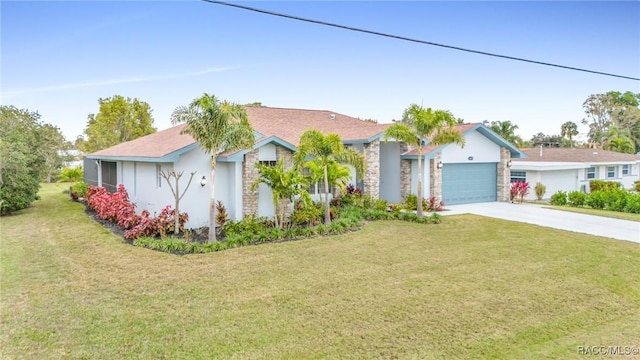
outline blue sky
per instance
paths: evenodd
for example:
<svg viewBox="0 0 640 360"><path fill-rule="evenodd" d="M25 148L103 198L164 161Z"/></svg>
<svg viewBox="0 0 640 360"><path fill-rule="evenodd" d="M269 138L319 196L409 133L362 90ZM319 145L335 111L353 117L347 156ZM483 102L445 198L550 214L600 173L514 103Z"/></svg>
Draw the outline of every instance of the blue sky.
<svg viewBox="0 0 640 360"><path fill-rule="evenodd" d="M136 97L151 104L157 129L169 128L171 111L206 92L237 103L260 102L268 106L330 110L361 118L372 118L384 123L398 118L410 103L451 111L468 122L510 120L520 127L519 133L527 140L536 132L559 133L563 121L579 122L585 116L581 105L589 95L614 90L640 92L639 82L482 56L289 20L198 1L173 2L163 1L81 1L59 2L2 1L1 6L1 103L40 112L43 121L60 127L67 138L73 139L85 129L88 114L98 112L98 98L116 95ZM445 44L640 78L640 2L324 2L241 2L241 4L279 12ZM580 131L585 134L587 127L580 124Z"/></svg>

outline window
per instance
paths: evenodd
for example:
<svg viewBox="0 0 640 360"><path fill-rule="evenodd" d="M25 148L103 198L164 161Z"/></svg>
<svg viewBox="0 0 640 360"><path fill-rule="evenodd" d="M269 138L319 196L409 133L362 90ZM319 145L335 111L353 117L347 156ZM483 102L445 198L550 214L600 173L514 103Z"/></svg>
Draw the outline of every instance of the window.
<svg viewBox="0 0 640 360"><path fill-rule="evenodd" d="M270 166L275 167L277 165L277 161L259 161L260 164L266 166Z"/></svg>
<svg viewBox="0 0 640 360"><path fill-rule="evenodd" d="M511 171L511 183L520 182L526 182L526 172L522 171Z"/></svg>
<svg viewBox="0 0 640 360"><path fill-rule="evenodd" d="M616 167L614 166L610 166L608 167L607 168L607 178L615 178L616 176Z"/></svg>
<svg viewBox="0 0 640 360"><path fill-rule="evenodd" d="M586 169L586 178L589 179L596 179L596 168L594 167L590 167Z"/></svg>
<svg viewBox="0 0 640 360"><path fill-rule="evenodd" d="M630 175L630 165L626 164L624 165L622 165L622 175Z"/></svg>
<svg viewBox="0 0 640 360"><path fill-rule="evenodd" d="M161 174L162 168L160 164L156 164L156 168L157 178L156 186L157 188L161 188L162 184L162 178Z"/></svg>

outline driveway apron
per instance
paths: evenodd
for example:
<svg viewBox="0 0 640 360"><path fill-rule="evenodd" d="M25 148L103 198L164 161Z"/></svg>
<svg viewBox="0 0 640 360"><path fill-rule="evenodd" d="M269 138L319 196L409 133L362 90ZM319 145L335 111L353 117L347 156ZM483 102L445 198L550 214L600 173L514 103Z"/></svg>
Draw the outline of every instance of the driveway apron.
<svg viewBox="0 0 640 360"><path fill-rule="evenodd" d="M447 211L441 212L442 215L451 215L468 213L478 215L538 225L559 229L640 243L640 222L630 221L564 211L546 208L538 205L526 204L517 204L497 202L481 203L446 206Z"/></svg>

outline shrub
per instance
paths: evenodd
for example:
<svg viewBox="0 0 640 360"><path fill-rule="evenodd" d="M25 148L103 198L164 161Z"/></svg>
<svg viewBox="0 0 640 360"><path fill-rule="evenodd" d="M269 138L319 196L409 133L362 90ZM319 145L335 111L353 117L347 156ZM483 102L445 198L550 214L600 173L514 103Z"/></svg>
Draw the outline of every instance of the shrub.
<svg viewBox="0 0 640 360"><path fill-rule="evenodd" d="M622 186L621 183L612 181L596 180L590 180L589 184L590 186L590 192L599 191L615 190L618 189Z"/></svg>
<svg viewBox="0 0 640 360"><path fill-rule="evenodd" d="M83 168L81 167L69 168L71 167L66 167L60 171L59 178L58 182L77 182L82 181L84 177Z"/></svg>
<svg viewBox="0 0 640 360"><path fill-rule="evenodd" d="M589 195L587 199L586 204L587 205L594 209L604 209L606 205L607 201L607 197L604 191L592 191Z"/></svg>
<svg viewBox="0 0 640 360"><path fill-rule="evenodd" d="M537 200L542 200L546 192L546 186L543 184L539 182L537 182L534 188Z"/></svg>
<svg viewBox="0 0 640 360"><path fill-rule="evenodd" d="M518 199L520 203L522 203L524 198L529 192L529 186L528 182L516 181L518 182L511 183L510 196L511 194L511 200Z"/></svg>
<svg viewBox="0 0 640 360"><path fill-rule="evenodd" d="M220 229L224 227L225 223L229 220L228 214L226 208L222 202L223 201L217 200L216 203L216 211L215 218L216 224Z"/></svg>
<svg viewBox="0 0 640 360"><path fill-rule="evenodd" d="M640 180L634 182L634 187L636 192L640 192Z"/></svg>
<svg viewBox="0 0 640 360"><path fill-rule="evenodd" d="M552 205L563 206L567 204L567 193L563 191L558 191L551 196L550 200L550 204Z"/></svg>
<svg viewBox="0 0 640 360"><path fill-rule="evenodd" d="M69 193L72 200L78 200L79 198L83 198L85 197L88 190L88 184L82 181L74 183L70 186Z"/></svg>
<svg viewBox="0 0 640 360"><path fill-rule="evenodd" d="M580 191L573 191L568 193L568 204L571 206L576 207L580 207L585 206L588 195Z"/></svg>
<svg viewBox="0 0 640 360"><path fill-rule="evenodd" d="M406 198L404 202L404 206L409 210L417 210L417 208L418 198L416 194L409 194ZM422 206L423 210L427 210L429 205L427 202L427 200L423 198L422 201Z"/></svg>
<svg viewBox="0 0 640 360"><path fill-rule="evenodd" d="M388 201L385 199L378 199L373 202L373 208L376 210L382 211L386 211L388 207Z"/></svg>
<svg viewBox="0 0 640 360"><path fill-rule="evenodd" d="M630 213L640 214L640 193L637 193L633 194L628 194L626 204L624 208L624 211Z"/></svg>
<svg viewBox="0 0 640 360"><path fill-rule="evenodd" d="M434 196L433 196L428 199L427 209L430 211L443 211L445 206L445 203L441 200Z"/></svg>

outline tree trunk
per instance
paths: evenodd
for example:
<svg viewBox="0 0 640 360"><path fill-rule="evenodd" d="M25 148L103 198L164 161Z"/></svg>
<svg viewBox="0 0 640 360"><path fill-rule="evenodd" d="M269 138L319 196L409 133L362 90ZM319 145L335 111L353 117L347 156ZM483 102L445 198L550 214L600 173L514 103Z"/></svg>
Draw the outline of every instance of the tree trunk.
<svg viewBox="0 0 640 360"><path fill-rule="evenodd" d="M210 210L208 242L216 242L216 232L215 209L215 177L216 159L214 154L211 161L210 184Z"/></svg>
<svg viewBox="0 0 640 360"><path fill-rule="evenodd" d="M417 193L418 191L417 198L417 213L418 217L423 215L422 210L422 201L423 197L422 186L422 156L421 151L418 151L418 172Z"/></svg>
<svg viewBox="0 0 640 360"><path fill-rule="evenodd" d="M331 221L330 215L330 211L328 195L329 191L328 176L328 167L326 163L324 165L324 182L325 204L325 224L329 224Z"/></svg>
<svg viewBox="0 0 640 360"><path fill-rule="evenodd" d="M174 193L175 200L175 204L174 223L174 235L178 235L180 227L179 222L179 204L180 200L179 183L179 178L176 173L175 195Z"/></svg>

